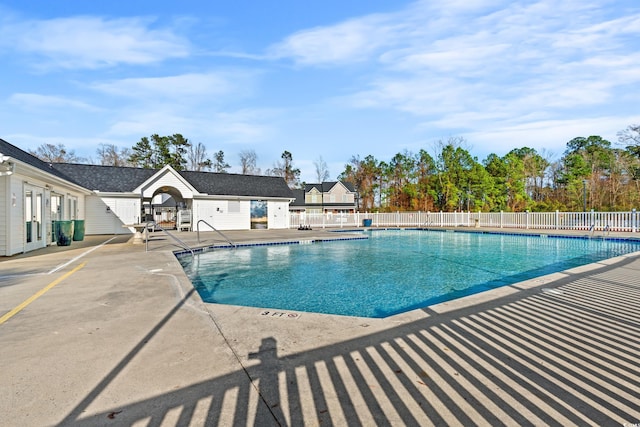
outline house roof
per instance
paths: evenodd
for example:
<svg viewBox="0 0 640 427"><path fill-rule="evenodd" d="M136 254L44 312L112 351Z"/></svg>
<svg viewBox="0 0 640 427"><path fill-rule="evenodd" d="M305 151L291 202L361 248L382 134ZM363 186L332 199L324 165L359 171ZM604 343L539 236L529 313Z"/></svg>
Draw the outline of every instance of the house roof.
<svg viewBox="0 0 640 427"><path fill-rule="evenodd" d="M355 189L352 183L345 181L325 181L320 183L305 184L305 192L310 192L315 187L320 193L326 193L330 191L336 184L341 183L347 190L351 192L355 192Z"/></svg>
<svg viewBox="0 0 640 427"><path fill-rule="evenodd" d="M159 170L128 167L122 167L68 163L47 163L1 139L0 140L0 153L30 165L34 167L92 191L107 192L131 192L156 174ZM276 177L205 172L177 171L180 175L192 185L199 193L211 195L255 197L262 198L293 198L293 194L282 177Z"/></svg>
<svg viewBox="0 0 640 427"><path fill-rule="evenodd" d="M54 169L52 164L43 161L37 157L30 154L13 145L2 139L0 139L0 152L4 155L29 165L75 184L80 185L79 183L75 181L70 177L66 175L61 171Z"/></svg>
<svg viewBox="0 0 640 427"><path fill-rule="evenodd" d="M301 189L294 189L293 191L292 189L293 196L296 199L292 202L291 202L289 206L292 207L298 206L303 207L305 206L305 190Z"/></svg>
<svg viewBox="0 0 640 427"><path fill-rule="evenodd" d="M200 193L211 195L261 197L272 197L293 198L292 193L283 178L277 177L246 175L222 173L183 171L177 171L182 177ZM54 168L58 169L86 188L103 192L131 192L159 171L155 169L149 169L78 164L55 164Z"/></svg>
<svg viewBox="0 0 640 427"><path fill-rule="evenodd" d="M90 190L96 190L102 192L131 192L143 182L155 174L158 170L127 167L121 167L81 164L62 163L54 163L53 167L71 178L80 185Z"/></svg>
<svg viewBox="0 0 640 427"><path fill-rule="evenodd" d="M258 197L270 197L293 198L292 190L288 186L282 177L278 177L221 173L186 171L177 172L182 176L200 193L212 195L247 196Z"/></svg>

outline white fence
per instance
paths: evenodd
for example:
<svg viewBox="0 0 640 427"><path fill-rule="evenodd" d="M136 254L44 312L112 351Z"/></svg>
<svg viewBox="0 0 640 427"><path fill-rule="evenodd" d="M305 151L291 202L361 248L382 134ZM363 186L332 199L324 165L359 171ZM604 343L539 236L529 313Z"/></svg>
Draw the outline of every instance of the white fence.
<svg viewBox="0 0 640 427"><path fill-rule="evenodd" d="M638 232L640 216L635 210L623 212L521 212L517 213L505 212L490 213L476 212L413 212L340 214L328 213L324 214L290 213L290 228L311 227L324 228L383 227L477 227L566 230Z"/></svg>

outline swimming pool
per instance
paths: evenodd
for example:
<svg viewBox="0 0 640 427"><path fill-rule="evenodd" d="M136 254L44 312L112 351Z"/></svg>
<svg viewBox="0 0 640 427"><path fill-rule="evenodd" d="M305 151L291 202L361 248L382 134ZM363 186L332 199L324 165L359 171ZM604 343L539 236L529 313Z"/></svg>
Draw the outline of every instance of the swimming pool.
<svg viewBox="0 0 640 427"><path fill-rule="evenodd" d="M496 234L415 230L367 231L368 239L313 243L249 247L200 253L193 257L180 257L180 261L202 299L206 302L285 310L380 318L518 282L524 280L640 250L640 244L632 241Z"/></svg>

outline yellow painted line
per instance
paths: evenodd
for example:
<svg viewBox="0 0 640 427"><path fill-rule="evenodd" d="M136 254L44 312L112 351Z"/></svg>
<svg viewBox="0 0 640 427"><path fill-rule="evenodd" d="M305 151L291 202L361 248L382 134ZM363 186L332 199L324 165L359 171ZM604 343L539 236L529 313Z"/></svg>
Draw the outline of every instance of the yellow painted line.
<svg viewBox="0 0 640 427"><path fill-rule="evenodd" d="M55 280L45 287L24 301L13 309L7 313L0 317L0 326L16 314L22 310L52 288L85 266L86 263L82 263L72 270L68 272L59 278Z"/></svg>

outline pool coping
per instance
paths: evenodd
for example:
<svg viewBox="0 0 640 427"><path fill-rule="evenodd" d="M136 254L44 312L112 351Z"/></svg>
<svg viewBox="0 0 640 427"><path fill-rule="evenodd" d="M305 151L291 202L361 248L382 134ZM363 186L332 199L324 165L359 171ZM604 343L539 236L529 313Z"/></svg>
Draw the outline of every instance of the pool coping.
<svg viewBox="0 0 640 427"><path fill-rule="evenodd" d="M413 308L383 317L355 316L343 314L312 312L290 309L281 309L269 307L246 306L202 301L206 304L228 305L236 309L243 308L256 309L262 311L269 311L286 312L297 317L303 314L314 314L318 315L348 317L363 319L401 319L404 314L413 319L413 315L407 313L423 311L426 307L458 307L452 302L467 298L472 301L484 300L480 298L469 298L476 295L497 290L518 284L536 283L548 277L563 277L555 275L568 271L579 271L580 267L584 267L591 264L586 264L577 267L543 275L474 293L418 307ZM533 233L529 231L509 232L471 229L449 228L401 227L380 227L375 228L327 230L332 233L361 233L399 230L416 231L426 231L464 233L474 234L548 238L588 240L603 240L615 242L632 242L640 244L640 237L625 237L615 236L603 238L591 236L564 234ZM238 248L244 248L273 246L313 244L344 241L367 240L369 236L332 237L305 239L242 243L235 245L226 244L195 247L191 251L183 250L172 251L179 263L181 258L217 250L232 250ZM640 254L640 249L629 254ZM593 264L598 264L602 261Z"/></svg>

